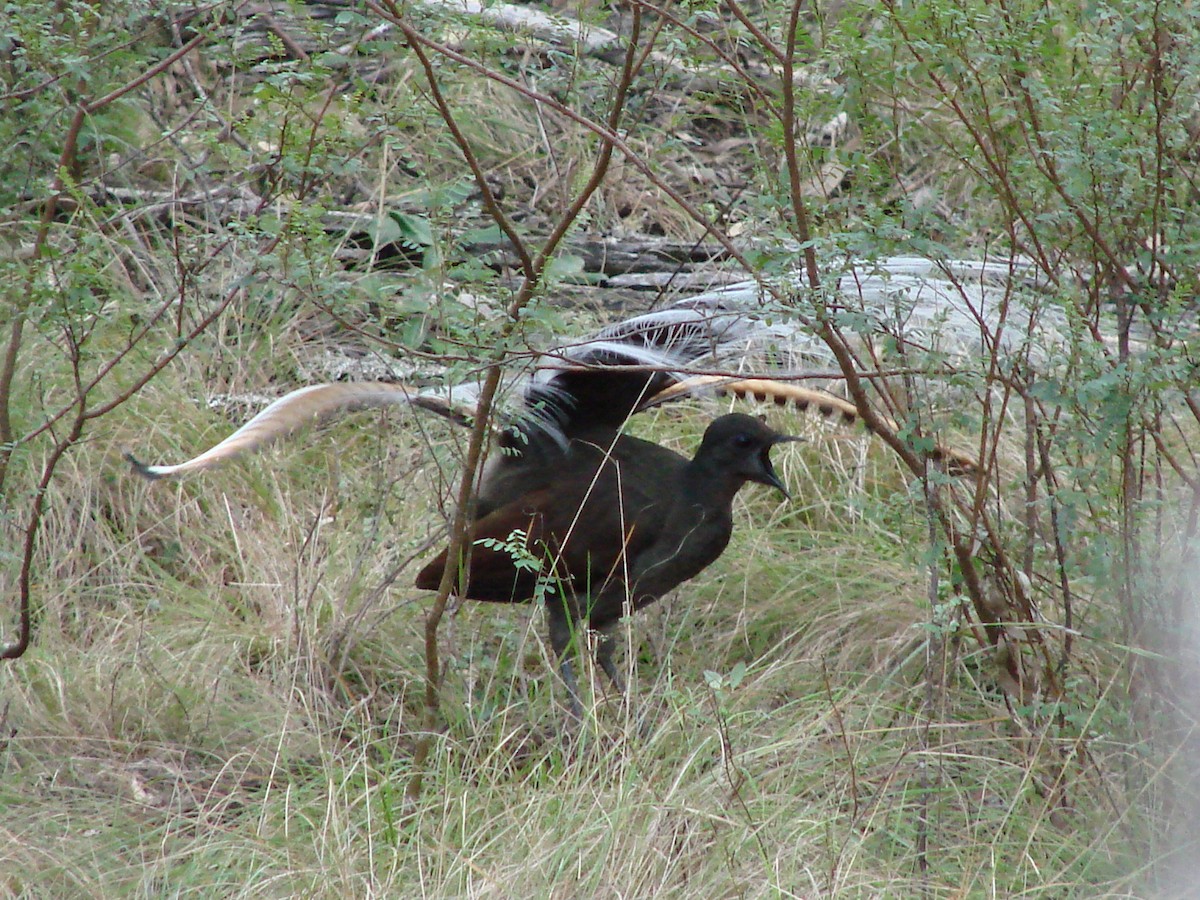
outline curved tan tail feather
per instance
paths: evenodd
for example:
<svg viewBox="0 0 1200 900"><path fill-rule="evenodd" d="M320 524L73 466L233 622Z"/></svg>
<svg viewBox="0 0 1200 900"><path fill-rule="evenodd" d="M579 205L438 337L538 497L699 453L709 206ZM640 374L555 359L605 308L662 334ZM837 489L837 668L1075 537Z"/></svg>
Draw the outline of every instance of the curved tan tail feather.
<svg viewBox="0 0 1200 900"><path fill-rule="evenodd" d="M862 418L853 403L825 392L802 387L788 382L758 378L741 379L718 376L695 376L673 385L654 396L642 408L647 408L704 391L712 391L758 402L771 402L778 406L792 406L802 411L814 409L826 418L838 417L844 422L861 422ZM977 461L966 453L938 445L930 453L935 460L942 463L951 474L974 474L980 469ZM888 427L897 428L897 424L885 418Z"/></svg>
<svg viewBox="0 0 1200 900"><path fill-rule="evenodd" d="M356 382L315 385L296 390L273 402L227 438L203 453L179 465L154 466L141 463L126 451L124 455L138 474L151 479L178 476L210 468L243 453L255 450L304 426L355 410L390 405L409 405L418 401L417 390L402 384L375 382ZM434 398L422 397L420 405L438 411Z"/></svg>

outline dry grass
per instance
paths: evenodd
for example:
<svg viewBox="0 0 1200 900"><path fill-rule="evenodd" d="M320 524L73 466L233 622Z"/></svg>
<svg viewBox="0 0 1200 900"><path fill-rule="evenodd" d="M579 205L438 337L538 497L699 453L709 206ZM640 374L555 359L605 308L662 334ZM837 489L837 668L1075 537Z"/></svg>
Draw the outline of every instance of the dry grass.
<svg viewBox="0 0 1200 900"><path fill-rule="evenodd" d="M3 751L3 892L23 896L677 896L681 897L991 895L1122 892L1137 883L1138 848L1150 833L1120 773L1145 772L1124 748L1096 741L1092 763L1070 771L1069 806L1055 806L1045 788L1063 748L1044 734L1018 735L984 665L961 664L936 708L926 706L923 675L928 619L917 515L897 516L898 473L877 446L832 465L827 443L816 440L781 453L781 471L798 498L790 504L753 488L743 494L734 546L706 575L634 621L627 641L633 681L628 704L597 690L594 714L579 745L566 750L557 737L561 699L534 610L474 605L455 611L444 632L446 721L424 798L406 822L401 801L419 709L423 597L408 585L437 520L438 459L452 456L447 428L408 416L358 418L231 468L179 485L138 483L118 468L113 449L130 443L168 458L202 445L227 426L193 403L155 405L197 374L186 370L155 386L136 415L81 449L55 486L42 544L39 643L19 665L4 668L0 691L17 734ZM670 410L642 427L658 438L690 449L711 410ZM918 841L925 827L930 867L922 871Z"/></svg>

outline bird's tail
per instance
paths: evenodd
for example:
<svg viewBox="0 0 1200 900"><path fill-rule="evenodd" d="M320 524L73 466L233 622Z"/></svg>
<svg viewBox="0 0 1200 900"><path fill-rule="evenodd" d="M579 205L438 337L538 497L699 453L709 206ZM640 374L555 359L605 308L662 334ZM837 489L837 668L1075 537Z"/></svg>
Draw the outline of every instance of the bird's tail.
<svg viewBox="0 0 1200 900"><path fill-rule="evenodd" d="M756 326L751 318L714 306L691 309L671 308L634 317L607 327L590 338L564 345L545 353L518 393L522 403L515 416L521 429L540 429L561 441L577 426L618 425L660 391L685 376L676 371L706 357L715 362L732 356ZM474 420L478 384L455 386L448 396L395 383L352 382L309 386L290 393L272 403L220 443L188 461L175 465L146 465L127 451L124 455L137 473L151 479L180 476L208 469L243 454L254 451L309 424L325 421L358 409L398 405L418 406L464 424Z"/></svg>
<svg viewBox="0 0 1200 900"><path fill-rule="evenodd" d="M847 424L866 422L856 406L849 401L826 392L803 387L790 382L761 378L738 378L699 375L676 383L659 392L643 408L648 408L685 397L710 392L763 403L770 402L777 406L793 407L802 411L814 411L827 419L835 419ZM944 466L948 473L956 475L975 475L979 470L979 464L970 454L938 444L930 452L931 458ZM898 428L896 423L885 417L883 423L894 430Z"/></svg>
<svg viewBox="0 0 1200 900"><path fill-rule="evenodd" d="M603 426L618 429L631 414L696 393L719 393L815 411L847 421L863 421L855 405L831 394L779 380L695 373L702 370L736 373L778 336L750 311L735 304L718 291L668 308L620 321L587 338L546 352L518 392L521 405L515 416L517 428L527 440L533 431L563 443L577 430ZM358 409L398 405L418 406L464 424L474 421L477 385L456 385L448 395L380 381L309 385L278 399L216 446L179 465L145 465L128 453L124 454L138 474L151 479L178 476L208 469L244 453L251 452L308 424L325 421ZM952 472L967 474L978 471L978 465L967 455L941 446L932 453Z"/></svg>
<svg viewBox="0 0 1200 900"><path fill-rule="evenodd" d="M354 410L392 405L413 405L420 396L416 390L405 385L377 382L357 382L313 385L294 391L275 401L218 444L188 461L175 465L148 465L141 462L128 452L124 454L138 475L151 479L175 477L211 468L239 455L256 450L306 425L324 421Z"/></svg>

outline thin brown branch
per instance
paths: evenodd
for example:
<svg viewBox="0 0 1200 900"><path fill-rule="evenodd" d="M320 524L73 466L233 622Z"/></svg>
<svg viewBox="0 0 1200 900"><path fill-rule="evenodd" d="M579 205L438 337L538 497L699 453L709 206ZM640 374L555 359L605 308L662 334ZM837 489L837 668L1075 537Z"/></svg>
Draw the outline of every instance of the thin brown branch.
<svg viewBox="0 0 1200 900"><path fill-rule="evenodd" d="M86 118L85 108L79 105L73 116L64 139L64 145L56 166L56 170L34 239L28 275L18 300L14 301L12 308L13 317L9 335L9 340L0 369L0 496L4 495L8 466L15 447L13 427L11 421L11 410L13 383L22 343L26 304L31 296L36 272L36 262L41 259L45 251L50 229L59 201L66 189L64 172L74 169L78 139Z"/></svg>
<svg viewBox="0 0 1200 900"><path fill-rule="evenodd" d="M535 103L545 106L596 135L617 151L652 184L673 202L693 221L706 228L736 262L749 273L757 270L744 253L723 230L716 228L708 217L679 191L661 177L619 134L590 118L566 106L549 95L535 90L455 50L446 44L414 32L414 39L423 46L447 58L470 68L485 78L505 86ZM373 0L367 0L368 7L392 21L392 14L383 9Z"/></svg>
<svg viewBox="0 0 1200 900"><path fill-rule="evenodd" d="M451 529L446 561L432 607L427 614L425 626L425 683L424 730L414 751L413 772L405 788L405 804L411 813L422 793L425 766L433 746L434 733L440 717L441 669L437 634L464 551L469 548L475 488L489 434L494 403L506 354L504 347L521 322L521 315L537 291L547 262L600 185L611 162L616 136L637 64L641 17L635 8L634 23L620 77L605 127L594 129L601 139L601 147L589 178L563 213L536 255L531 255L488 185L484 170L439 87L438 74L425 49L449 56L454 52L424 37L406 21L392 0L384 0L387 10L369 0L367 5L401 30L424 71L427 89L448 131L471 170L482 193L485 207L508 237L520 259L525 279L507 309L508 318L497 341L499 349L489 363L477 406Z"/></svg>

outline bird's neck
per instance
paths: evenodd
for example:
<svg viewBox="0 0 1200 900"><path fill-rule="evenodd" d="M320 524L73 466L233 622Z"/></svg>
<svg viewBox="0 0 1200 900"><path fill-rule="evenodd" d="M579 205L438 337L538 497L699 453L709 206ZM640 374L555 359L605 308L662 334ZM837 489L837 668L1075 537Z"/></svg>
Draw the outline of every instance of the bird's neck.
<svg viewBox="0 0 1200 900"><path fill-rule="evenodd" d="M693 506L700 506L707 510L728 510L732 503L734 497L744 483L744 479L712 464L703 457L697 457L690 461L682 470L681 495Z"/></svg>

